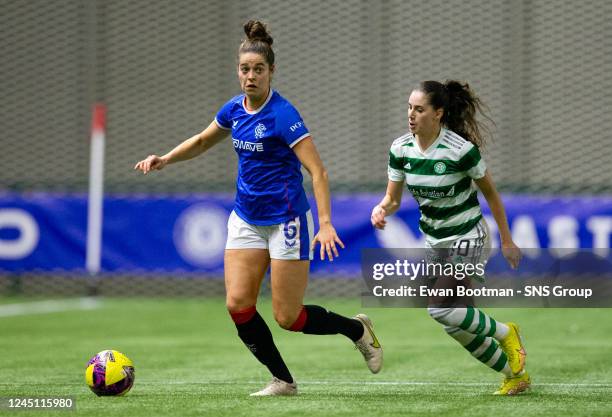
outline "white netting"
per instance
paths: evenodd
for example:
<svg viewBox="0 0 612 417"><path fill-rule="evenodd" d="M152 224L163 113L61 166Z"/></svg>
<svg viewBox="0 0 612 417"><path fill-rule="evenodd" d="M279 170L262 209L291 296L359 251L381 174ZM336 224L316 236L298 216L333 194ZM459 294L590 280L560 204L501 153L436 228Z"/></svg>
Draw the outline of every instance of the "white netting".
<svg viewBox="0 0 612 417"><path fill-rule="evenodd" d="M241 23L254 16L268 22L275 40L278 67L273 85L298 107L313 134L329 171L333 190L371 190L384 188L387 149L392 139L405 131L407 93L420 79L467 79L488 105L497 124L496 138L486 155L497 182L508 189L575 192L610 191L612 187L601 171L611 160L606 134L612 130L612 119L606 114L612 106L612 24L612 3L602 0L587 0L577 5L548 1L405 2L320 1L304 2L269 1L248 3L186 0L176 3L164 1L0 1L1 58L0 62L2 141L0 185L24 189L85 189L87 183L89 108L94 99L103 98L109 106L106 176L107 190L174 191L234 190L235 158L228 142L201 159L160 173L154 181L131 172L134 162L151 152L162 153L210 123L218 107L239 90L235 72L236 51L242 35Z"/></svg>

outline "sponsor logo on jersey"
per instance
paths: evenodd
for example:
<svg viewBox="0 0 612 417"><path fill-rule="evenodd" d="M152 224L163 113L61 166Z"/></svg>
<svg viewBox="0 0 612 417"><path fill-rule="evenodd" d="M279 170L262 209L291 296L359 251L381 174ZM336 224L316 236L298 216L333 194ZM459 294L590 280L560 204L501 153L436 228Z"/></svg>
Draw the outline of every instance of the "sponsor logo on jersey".
<svg viewBox="0 0 612 417"><path fill-rule="evenodd" d="M450 190L446 192L434 190L428 190L419 188L415 188L408 186L409 191L415 196L424 198L435 199L454 196L455 192L455 186L452 186Z"/></svg>
<svg viewBox="0 0 612 417"><path fill-rule="evenodd" d="M238 122L238 120L234 120L232 126L234 128L237 126Z"/></svg>
<svg viewBox="0 0 612 417"><path fill-rule="evenodd" d="M300 121L290 126L291 133L292 132L293 132L299 128L303 126L303 123L304 122Z"/></svg>
<svg viewBox="0 0 612 417"><path fill-rule="evenodd" d="M251 142L241 140L233 138L232 140L234 148L248 150L254 152L263 152L264 148L263 143Z"/></svg>
<svg viewBox="0 0 612 417"><path fill-rule="evenodd" d="M440 191L430 190L419 189L409 188L409 189L413 195L420 197L426 198L435 199L446 197L446 193Z"/></svg>
<svg viewBox="0 0 612 417"><path fill-rule="evenodd" d="M411 164L412 163L408 162L404 165L404 167L406 170L410 170L411 168Z"/></svg>
<svg viewBox="0 0 612 417"><path fill-rule="evenodd" d="M446 164L443 162L437 162L434 166L434 171L438 174L443 174L446 170Z"/></svg>
<svg viewBox="0 0 612 417"><path fill-rule="evenodd" d="M257 139L261 139L263 136L266 130L266 127L261 123L259 123L255 128L254 133L255 131L255 138Z"/></svg>

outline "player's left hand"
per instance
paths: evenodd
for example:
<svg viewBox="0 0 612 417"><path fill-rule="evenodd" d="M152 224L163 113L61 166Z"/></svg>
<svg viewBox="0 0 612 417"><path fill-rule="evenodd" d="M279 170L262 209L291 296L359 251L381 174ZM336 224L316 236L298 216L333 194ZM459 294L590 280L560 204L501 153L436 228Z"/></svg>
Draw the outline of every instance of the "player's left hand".
<svg viewBox="0 0 612 417"><path fill-rule="evenodd" d="M320 244L320 259L325 260L325 254L327 254L329 261L333 261L333 258L339 256L336 244L343 248L345 247L343 243L339 238L334 227L331 223L327 223L320 226L318 233L314 236L311 247L313 251L318 241Z"/></svg>
<svg viewBox="0 0 612 417"><path fill-rule="evenodd" d="M513 270L517 268L522 257L521 249L512 241L506 243L502 242L502 253L503 255L510 265Z"/></svg>

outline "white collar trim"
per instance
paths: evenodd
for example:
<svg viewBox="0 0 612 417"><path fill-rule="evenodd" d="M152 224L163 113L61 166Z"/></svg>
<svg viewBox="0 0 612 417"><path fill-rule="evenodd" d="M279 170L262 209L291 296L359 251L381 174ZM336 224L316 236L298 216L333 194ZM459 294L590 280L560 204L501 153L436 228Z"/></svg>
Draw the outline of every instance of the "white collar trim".
<svg viewBox="0 0 612 417"><path fill-rule="evenodd" d="M415 136L413 135L415 143L416 146L420 153L424 155L431 154L437 147L437 146L443 137L445 136L446 130L444 127L441 127L440 132L437 138L431 143L427 149L423 150L421 148Z"/></svg>
<svg viewBox="0 0 612 417"><path fill-rule="evenodd" d="M248 110L246 106L246 93L243 98L242 103L243 108L247 114L249 114L253 115L258 113L265 108L265 107L271 99L272 96L274 91L270 88L268 95L265 101L260 107L255 110Z"/></svg>

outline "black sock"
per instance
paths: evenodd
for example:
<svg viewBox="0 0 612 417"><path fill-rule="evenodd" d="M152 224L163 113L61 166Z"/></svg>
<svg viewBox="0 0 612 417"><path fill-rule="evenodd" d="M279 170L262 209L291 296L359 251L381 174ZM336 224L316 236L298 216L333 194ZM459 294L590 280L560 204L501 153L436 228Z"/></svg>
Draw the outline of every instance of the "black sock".
<svg viewBox="0 0 612 417"><path fill-rule="evenodd" d="M261 363L267 367L273 376L288 383L292 383L293 379L277 348L274 343L270 330L266 323L257 311L248 322L240 324L236 324L239 336L246 346Z"/></svg>
<svg viewBox="0 0 612 417"><path fill-rule="evenodd" d="M364 330L362 323L358 320L345 317L329 311L319 306L313 305L307 305L303 307L306 309L307 317L302 332L306 334L315 334L319 335L336 334L342 334L355 342L362 337Z"/></svg>

